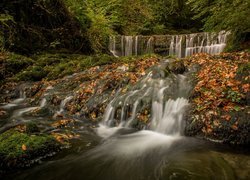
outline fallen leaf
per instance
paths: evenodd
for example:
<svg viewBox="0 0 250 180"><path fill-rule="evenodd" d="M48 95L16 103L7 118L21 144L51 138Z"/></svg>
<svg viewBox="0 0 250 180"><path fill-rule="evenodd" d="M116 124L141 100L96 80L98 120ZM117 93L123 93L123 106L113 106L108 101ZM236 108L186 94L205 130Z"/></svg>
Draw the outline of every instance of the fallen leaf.
<svg viewBox="0 0 250 180"><path fill-rule="evenodd" d="M22 145L22 150L25 151L27 150L27 148L25 144Z"/></svg>

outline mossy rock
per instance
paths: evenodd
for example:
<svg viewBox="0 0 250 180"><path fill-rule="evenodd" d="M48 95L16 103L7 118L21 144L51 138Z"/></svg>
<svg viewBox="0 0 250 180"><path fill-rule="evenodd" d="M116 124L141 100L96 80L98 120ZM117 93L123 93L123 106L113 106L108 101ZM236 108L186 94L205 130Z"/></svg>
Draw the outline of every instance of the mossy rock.
<svg viewBox="0 0 250 180"><path fill-rule="evenodd" d="M23 70L34 63L34 61L30 58L20 55L12 53L0 53L0 82L5 79L8 78L12 77L15 74Z"/></svg>
<svg viewBox="0 0 250 180"><path fill-rule="evenodd" d="M21 132L15 129L10 129L0 135L0 169L4 170L8 170L29 166L37 161L34 160L44 158L51 154L60 150L60 144L56 141L54 137L50 135L40 135Z"/></svg>

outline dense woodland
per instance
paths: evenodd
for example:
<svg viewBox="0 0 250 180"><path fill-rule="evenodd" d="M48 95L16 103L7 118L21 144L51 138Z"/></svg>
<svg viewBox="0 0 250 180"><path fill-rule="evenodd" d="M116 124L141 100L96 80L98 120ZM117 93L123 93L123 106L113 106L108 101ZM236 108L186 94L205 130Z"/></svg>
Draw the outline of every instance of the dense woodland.
<svg viewBox="0 0 250 180"><path fill-rule="evenodd" d="M249 41L250 23L250 4L248 0L156 0L64 0L2 0L0 3L0 24L1 28L0 37L1 49L6 49L17 52L28 54L38 51L58 49L65 49L76 52L91 53L96 53L105 52L107 47L108 37L113 34L133 35L164 34L178 34L205 31L215 31L226 30L232 32L231 42L227 49L241 49L240 43Z"/></svg>

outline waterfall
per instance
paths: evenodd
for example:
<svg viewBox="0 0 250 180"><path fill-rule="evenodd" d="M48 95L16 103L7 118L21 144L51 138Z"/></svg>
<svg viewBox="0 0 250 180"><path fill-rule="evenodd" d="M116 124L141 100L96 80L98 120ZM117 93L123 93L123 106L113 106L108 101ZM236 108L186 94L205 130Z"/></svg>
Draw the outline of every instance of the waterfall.
<svg viewBox="0 0 250 180"><path fill-rule="evenodd" d="M150 53L155 53L167 55L175 56L179 58L190 56L196 53L206 53L214 55L223 52L227 42L227 38L230 32L222 31L218 33L207 33L209 32L180 35L168 35L146 36L114 36L110 38L110 52L116 56L123 56L140 55Z"/></svg>
<svg viewBox="0 0 250 180"><path fill-rule="evenodd" d="M99 155L110 158L117 157L124 157L134 159L139 159L144 157L148 157L148 152L153 152L157 148L157 153L165 152L172 147L175 143L184 139L183 133L184 129L183 115L188 105L189 105L187 97L192 88L188 85L186 76L178 74L179 75L171 74L166 77L164 71L169 61L164 61L159 66L154 68L138 82L125 93L117 94L107 107L102 121L96 131L99 136L103 138L104 142L93 151L94 155ZM180 42L181 38L176 37L178 42Z"/></svg>
<svg viewBox="0 0 250 180"><path fill-rule="evenodd" d="M153 43L154 39L152 35L148 40L147 43L146 49L146 53L152 53L153 51Z"/></svg>
<svg viewBox="0 0 250 180"><path fill-rule="evenodd" d="M145 116L147 123L144 127L152 132L174 136L181 136L183 128L183 122L182 122L184 110L188 105L188 101L186 98L190 88L188 86L184 75L175 75L173 74L168 77L164 77L164 71L160 66L151 72L135 85L131 90L124 94L116 97L109 103L106 109L103 120L96 132L103 138L107 138L118 132L122 129L126 129L135 128L141 120L138 118L141 116ZM151 115L146 114L142 115L143 111L150 111Z"/></svg>
<svg viewBox="0 0 250 180"><path fill-rule="evenodd" d="M170 56L174 55L174 47L175 41L174 43L175 38L176 37L172 36L170 44L169 53Z"/></svg>
<svg viewBox="0 0 250 180"><path fill-rule="evenodd" d="M136 36L135 39L135 54L137 57L138 53L138 42L139 36Z"/></svg>
<svg viewBox="0 0 250 180"><path fill-rule="evenodd" d="M183 57L182 56L182 35L178 36L176 36L176 53L175 51L176 54L175 55L179 58Z"/></svg>
<svg viewBox="0 0 250 180"><path fill-rule="evenodd" d="M110 37L109 44L109 49L112 54L116 57L117 57L119 56L115 53L117 53L116 50L116 37L114 36L112 37Z"/></svg>

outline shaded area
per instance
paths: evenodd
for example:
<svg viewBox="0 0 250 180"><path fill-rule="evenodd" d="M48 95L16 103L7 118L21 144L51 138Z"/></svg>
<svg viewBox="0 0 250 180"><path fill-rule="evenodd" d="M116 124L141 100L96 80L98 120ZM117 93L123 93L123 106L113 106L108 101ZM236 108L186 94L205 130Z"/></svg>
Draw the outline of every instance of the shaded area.
<svg viewBox="0 0 250 180"><path fill-rule="evenodd" d="M92 52L85 32L89 24L86 17L86 25L85 30L73 15L69 13L62 0L52 0L46 1L38 0L32 1L34 0L3 0L0 4L0 10L1 18L0 22L1 32L1 46L6 49L16 52L26 54L30 54L37 51L48 50L57 50L62 49L87 53Z"/></svg>

